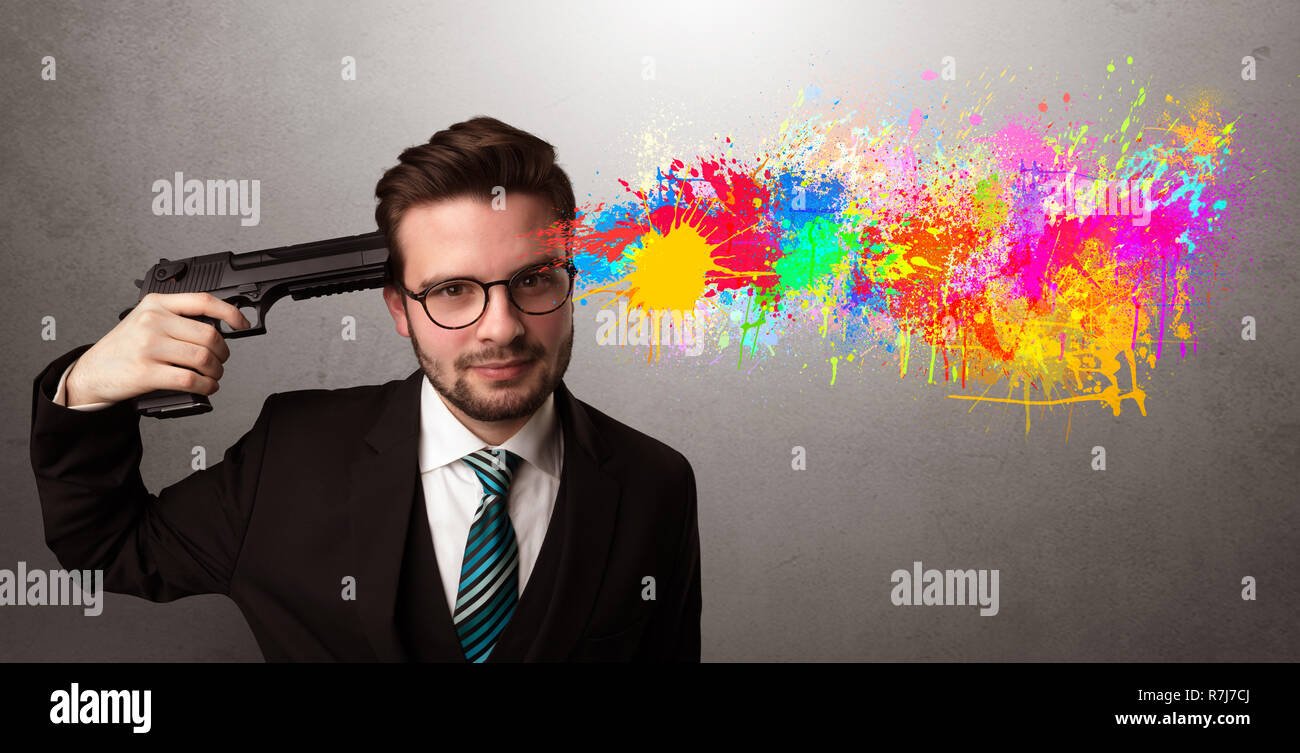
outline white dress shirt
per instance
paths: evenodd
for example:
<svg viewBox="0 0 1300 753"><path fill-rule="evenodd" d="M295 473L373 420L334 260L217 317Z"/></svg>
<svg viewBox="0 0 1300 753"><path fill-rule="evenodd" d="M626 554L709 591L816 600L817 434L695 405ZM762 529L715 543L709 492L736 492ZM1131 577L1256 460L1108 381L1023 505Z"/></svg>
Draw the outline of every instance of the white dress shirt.
<svg viewBox="0 0 1300 753"><path fill-rule="evenodd" d="M528 422L502 445L490 446L467 428L450 411L425 376L421 380L418 465L429 525L449 611L454 615L465 545L484 488L475 473L459 459L479 449L503 447L523 458L514 475L506 504L517 539L519 593L523 593L547 531L558 492L564 452L563 432L554 406L554 394L550 395ZM61 376L53 402L66 406L65 381L75 362ZM113 403L101 402L71 407L75 410L92 411L110 407Z"/></svg>
<svg viewBox="0 0 1300 753"><path fill-rule="evenodd" d="M67 407L65 391L65 382L69 373L75 365L79 358L66 368L59 381L53 400L54 403ZM76 406L72 406L73 410L90 411L100 410L114 404L110 402L99 402L89 404Z"/></svg>
<svg viewBox="0 0 1300 753"><path fill-rule="evenodd" d="M522 595L546 534L559 487L564 447L562 431L554 405L554 394L550 395L523 427L501 445L491 446L475 435L453 415L425 376L422 380L419 452L419 467L434 548L450 612L454 616L464 550L476 510L483 495L483 486L471 468L459 459L479 449L503 447L523 458L513 477L508 496L507 510L514 528L518 547L518 591Z"/></svg>

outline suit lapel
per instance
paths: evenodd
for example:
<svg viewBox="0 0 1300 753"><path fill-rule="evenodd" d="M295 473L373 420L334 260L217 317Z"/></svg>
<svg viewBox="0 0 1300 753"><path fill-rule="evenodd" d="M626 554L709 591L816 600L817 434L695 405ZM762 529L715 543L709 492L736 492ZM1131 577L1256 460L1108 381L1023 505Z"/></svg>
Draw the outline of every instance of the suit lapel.
<svg viewBox="0 0 1300 753"><path fill-rule="evenodd" d="M554 588L540 625L525 656L527 661L565 661L582 634L590 617L610 553L621 490L618 481L601 467L610 454L591 421L583 404L576 400L562 380L555 390L556 406L564 431L564 459L555 512L539 555L539 564L543 557L558 557ZM556 526L563 526L563 549L556 549L552 532ZM531 598L544 596L534 593ZM525 598L530 598L526 587Z"/></svg>
<svg viewBox="0 0 1300 753"><path fill-rule="evenodd" d="M351 523L353 554L357 573L356 596L364 629L379 661L403 661L406 657L395 620L396 599L401 566L418 473L419 399L422 372L418 370L379 398L384 402L380 414L365 435L361 455L351 466L348 507Z"/></svg>
<svg viewBox="0 0 1300 753"><path fill-rule="evenodd" d="M366 634L379 661L407 660L396 622L396 601L406 538L418 479L419 403L423 375L419 368L384 394L381 412L364 436L365 450L350 468L349 510L357 585L358 607ZM524 659L531 661L564 661L586 628L609 557L621 490L618 481L601 467L610 456L584 407L561 380L555 391L555 404L564 435L564 460L554 513L538 557L558 559L555 585L535 636L519 636L513 640L528 646ZM440 628L432 641L445 661L465 661L441 590L432 596ZM527 587L521 600L539 600L547 596ZM562 536L551 535L556 525L562 526ZM508 622L502 638L512 631Z"/></svg>

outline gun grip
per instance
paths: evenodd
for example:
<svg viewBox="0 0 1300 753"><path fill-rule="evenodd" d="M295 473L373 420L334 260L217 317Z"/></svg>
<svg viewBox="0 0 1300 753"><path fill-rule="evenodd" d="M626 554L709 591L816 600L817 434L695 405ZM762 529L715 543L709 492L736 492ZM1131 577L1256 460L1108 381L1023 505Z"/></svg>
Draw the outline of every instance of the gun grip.
<svg viewBox="0 0 1300 753"><path fill-rule="evenodd" d="M134 400L135 408L140 415L156 418L174 418L211 412L212 407L207 396L201 394L189 393L171 390L158 390L137 396Z"/></svg>
<svg viewBox="0 0 1300 753"><path fill-rule="evenodd" d="M210 412L212 407L206 395L175 390L155 390L133 398L135 409L139 415L160 419L182 417ZM186 317L215 326L220 333L219 320L200 315Z"/></svg>

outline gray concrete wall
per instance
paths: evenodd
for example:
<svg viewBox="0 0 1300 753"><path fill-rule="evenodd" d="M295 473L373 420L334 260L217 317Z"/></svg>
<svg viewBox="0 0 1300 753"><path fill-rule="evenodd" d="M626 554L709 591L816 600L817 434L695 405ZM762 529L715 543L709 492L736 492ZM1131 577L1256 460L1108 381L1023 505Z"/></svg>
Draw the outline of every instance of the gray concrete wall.
<svg viewBox="0 0 1300 753"><path fill-rule="evenodd" d="M160 257L256 249L373 230L373 184L401 149L474 114L491 114L553 142L581 200L621 198L615 178L635 174L647 125L676 122L669 138L687 156L722 132L745 144L774 133L800 87L887 87L953 54L965 75L1010 68L1093 86L1108 60L1134 55L1153 78L1152 96L1200 87L1221 91L1224 112L1251 114L1273 128L1241 135L1271 149L1273 164L1294 176L1300 5L1281 1L1229 3L515 3L343 2L5 3L0 29L0 244L4 244L0 329L6 348L0 396L0 568L59 566L46 548L27 449L31 379L55 356L107 332L137 296L131 282ZM1076 409L1065 441L1065 413L1041 414L1026 438L1023 410L968 405L877 365L830 383L825 370L773 359L754 368L653 368L624 350L596 346L594 310L579 307L569 384L580 398L684 452L697 470L703 570L705 660L1092 659L1296 659L1298 586L1295 469L1300 466L1294 178L1274 175L1271 200L1235 217L1232 230L1252 258L1236 287L1217 298L1219 327L1202 332L1199 354L1157 374L1144 417L1129 405L1117 418L1101 405ZM251 423L269 392L384 382L417 367L408 342L396 334L377 290L281 304L268 316L269 335L237 341L211 415L172 421L143 420L145 482L155 491L189 474L189 447L202 443L212 463ZM165 604L109 594L103 614L92 619L71 608L0 607L0 659L261 659L236 605L217 595ZM918 560L937 568L999 568L1000 614L892 606L889 574ZM261 221L249 228L230 217L154 217L151 182L179 170L193 177L260 178ZM1240 59L1266 46L1256 82L1241 81ZM1259 340L1245 343L1232 323L1247 314L1259 320ZM358 340L342 342L337 322L346 313L358 318ZM358 81L340 81L339 59L357 57ZM1107 447L1107 471L1088 468L1093 445ZM41 57L57 57L57 81L40 80ZM807 471L790 470L794 445L808 449ZM1016 86L999 90L999 101L1042 95ZM1241 600L1244 576L1258 579L1258 600ZM57 341L39 336L46 315L57 317ZM656 58L656 79L642 79L642 56Z"/></svg>

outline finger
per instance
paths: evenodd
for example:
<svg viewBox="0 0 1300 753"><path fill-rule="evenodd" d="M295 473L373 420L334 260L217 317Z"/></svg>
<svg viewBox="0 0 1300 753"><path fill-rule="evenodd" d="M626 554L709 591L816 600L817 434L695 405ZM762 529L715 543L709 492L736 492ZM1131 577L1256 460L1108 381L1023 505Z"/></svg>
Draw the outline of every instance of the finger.
<svg viewBox="0 0 1300 753"><path fill-rule="evenodd" d="M162 385L161 389L179 390L184 392L208 395L215 393L219 388L218 382L210 377L179 366L165 365L158 365L157 370L157 382Z"/></svg>
<svg viewBox="0 0 1300 753"><path fill-rule="evenodd" d="M171 338L207 348L223 362L229 358L230 354L229 346L221 334L214 325L179 316L168 316L164 325L164 333Z"/></svg>
<svg viewBox="0 0 1300 753"><path fill-rule="evenodd" d="M224 375L224 367L214 353L201 345L165 337L157 346L151 355L157 362L192 368L215 380L219 380Z"/></svg>
<svg viewBox="0 0 1300 753"><path fill-rule="evenodd" d="M185 316L203 315L224 321L234 329L245 329L252 325L237 307L206 292L188 293L157 294L155 303L168 311Z"/></svg>

